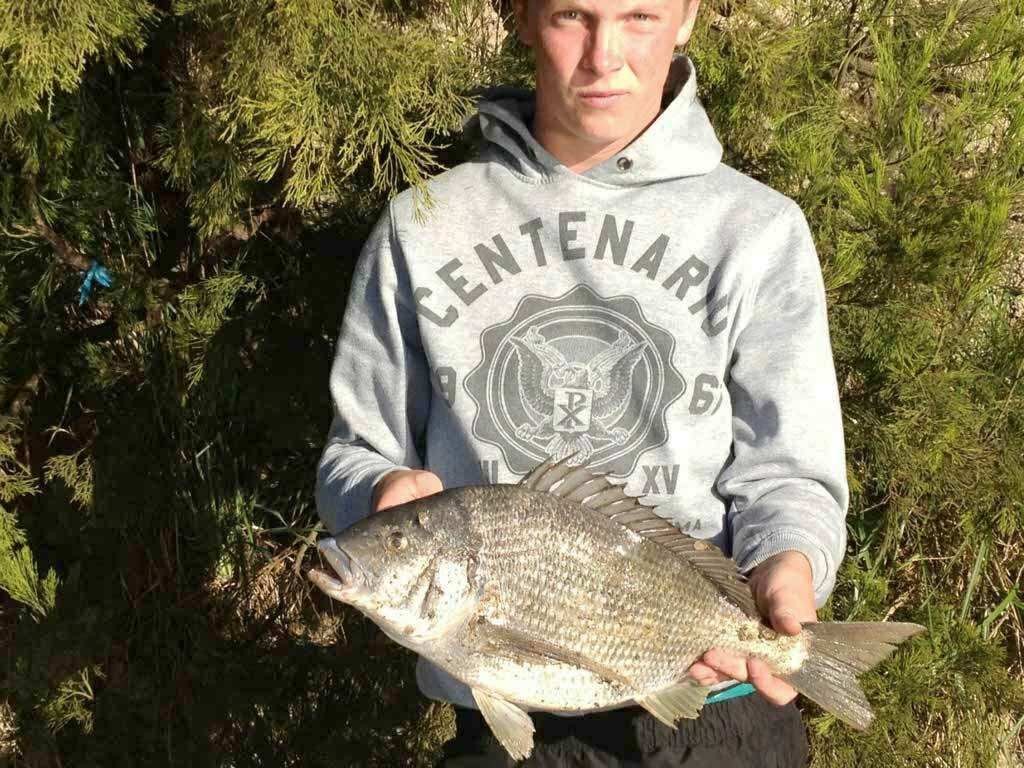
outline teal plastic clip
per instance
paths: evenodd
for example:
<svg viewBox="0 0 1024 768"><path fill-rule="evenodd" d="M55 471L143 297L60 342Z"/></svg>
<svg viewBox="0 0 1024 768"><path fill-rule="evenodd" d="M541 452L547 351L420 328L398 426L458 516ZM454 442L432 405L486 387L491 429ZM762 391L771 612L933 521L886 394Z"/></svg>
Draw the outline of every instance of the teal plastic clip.
<svg viewBox="0 0 1024 768"><path fill-rule="evenodd" d="M79 289L79 306L83 304L90 298L94 284L98 284L104 287L111 287L113 280L112 275L101 265L97 261L93 260L90 265L90 267L84 274L83 281Z"/></svg>
<svg viewBox="0 0 1024 768"><path fill-rule="evenodd" d="M738 684L720 690L713 693L706 698L705 703L715 703L751 694L756 690L750 683L736 683Z"/></svg>

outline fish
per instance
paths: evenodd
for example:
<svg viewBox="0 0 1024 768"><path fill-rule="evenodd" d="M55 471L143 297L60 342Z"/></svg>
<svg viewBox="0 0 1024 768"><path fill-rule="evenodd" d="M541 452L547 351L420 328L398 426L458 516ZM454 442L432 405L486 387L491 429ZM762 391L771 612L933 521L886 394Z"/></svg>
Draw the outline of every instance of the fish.
<svg viewBox="0 0 1024 768"><path fill-rule="evenodd" d="M319 540L318 548L334 575L313 567L307 575L324 593L361 611L397 643L429 659L470 688L473 699L496 738L515 760L528 757L533 747L532 711L578 714L637 704L672 729L680 718L698 718L709 690L688 675L689 667L713 646L759 659L802 694L856 729L867 729L875 716L856 678L888 656L902 642L926 629L919 624L895 622L806 622L797 636L777 633L760 616L749 584L733 560L710 542L683 533L651 504L570 457L545 459L517 483L455 487L372 514L337 535Z"/></svg>

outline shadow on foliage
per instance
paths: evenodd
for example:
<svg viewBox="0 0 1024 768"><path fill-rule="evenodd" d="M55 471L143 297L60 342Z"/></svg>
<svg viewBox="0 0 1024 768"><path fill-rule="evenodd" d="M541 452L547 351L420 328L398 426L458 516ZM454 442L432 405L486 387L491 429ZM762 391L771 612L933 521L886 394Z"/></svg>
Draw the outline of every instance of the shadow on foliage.
<svg viewBox="0 0 1024 768"><path fill-rule="evenodd" d="M422 725L431 705L415 689L412 658L351 609L329 603L293 568L296 557L315 558L313 484L330 414L328 374L350 272L369 225L365 223L338 222L293 243L256 238L240 264L262 290L236 300L253 304L233 312L206 343L204 375L191 389L171 328L145 336L141 375L83 398L82 411L95 419L93 503L86 510L74 504L63 484L51 482L22 517L40 565L58 567L62 581L56 608L39 624L26 615L14 626L0 692L6 693L16 712L21 765L67 765L58 756L74 756L75 765L427 766L442 737ZM40 423L57 423L67 380L34 411ZM37 446L36 464L61 445Z"/></svg>

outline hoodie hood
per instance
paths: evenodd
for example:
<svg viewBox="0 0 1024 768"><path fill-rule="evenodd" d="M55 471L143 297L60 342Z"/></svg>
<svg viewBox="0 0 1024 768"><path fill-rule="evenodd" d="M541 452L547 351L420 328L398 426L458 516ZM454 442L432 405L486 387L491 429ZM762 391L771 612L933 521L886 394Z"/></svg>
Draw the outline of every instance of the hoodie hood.
<svg viewBox="0 0 1024 768"><path fill-rule="evenodd" d="M535 90L503 86L483 91L478 102L478 113L470 122L477 122L487 148L494 151L519 174L539 182L557 174L570 174L619 187L640 186L674 179L707 174L721 162L722 147L706 114L697 97L696 73L692 60L686 55L678 54L673 57L664 89L663 110L652 124L629 145L596 166L577 174L548 152L532 135L529 128L535 112Z"/></svg>

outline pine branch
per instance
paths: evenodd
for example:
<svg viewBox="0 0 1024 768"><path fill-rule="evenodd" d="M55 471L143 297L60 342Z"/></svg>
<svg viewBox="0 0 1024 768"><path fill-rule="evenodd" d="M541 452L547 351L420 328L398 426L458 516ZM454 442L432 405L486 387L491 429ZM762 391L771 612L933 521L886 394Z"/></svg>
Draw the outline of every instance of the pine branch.
<svg viewBox="0 0 1024 768"><path fill-rule="evenodd" d="M258 214L250 219L249 227L240 222L233 227L230 232L230 237L243 241L247 241L258 232L261 226L272 219L280 213L280 209L267 207Z"/></svg>
<svg viewBox="0 0 1024 768"><path fill-rule="evenodd" d="M251 218L248 226L238 223L232 229L208 240L208 252L217 254L232 243L239 244L247 241L258 233L264 225L277 220L289 221L294 213L293 209L268 205ZM30 204L35 215L37 226L31 230L51 243L64 262L72 266L83 264L82 269L89 269L89 261L64 238L53 230L43 219L33 196L30 196ZM46 373L44 368L31 373L15 391L2 410L8 417L17 418L26 413L37 394ZM89 325L67 336L66 349L71 349L83 342L99 342L112 340L118 336L119 322L109 317L97 324ZM200 283L202 279L189 280L187 275L181 275L177 281L163 276L153 276L147 281L154 295L166 304L174 302L180 294L191 286ZM153 328L163 324L166 318L163 313L140 313L137 318L146 321L148 327Z"/></svg>
<svg viewBox="0 0 1024 768"><path fill-rule="evenodd" d="M35 177L30 176L26 180L26 198L33 221L32 225L20 227L25 231L38 236L50 243L54 250L64 263L78 271L87 271L91 266L92 260L84 255L65 238L53 229L45 219L39 206L37 195L37 185Z"/></svg>
<svg viewBox="0 0 1024 768"><path fill-rule="evenodd" d="M8 401L4 408L5 414L10 418L15 420L19 419L26 410L32 398L38 393L42 380L42 371L31 374L21 385L15 389L15 393Z"/></svg>
<svg viewBox="0 0 1024 768"><path fill-rule="evenodd" d="M985 441L989 442L1005 422L1008 413L1017 388L1024 376L1024 360L1023 358L1018 366L1009 391L1001 406L999 414L995 418L991 427L985 435Z"/></svg>
<svg viewBox="0 0 1024 768"><path fill-rule="evenodd" d="M63 237L49 226L42 218L37 210L33 226L26 228L26 230L44 239L51 244L59 257L69 266L76 270L85 271L91 267L91 260L84 256Z"/></svg>
<svg viewBox="0 0 1024 768"><path fill-rule="evenodd" d="M273 222L280 222L284 225L290 224L297 216L297 211L289 206L277 205L266 205L258 213L251 216L248 223L238 222L228 230L213 236L206 241L206 250L215 250L228 244L232 241L245 242L254 237L267 224Z"/></svg>

